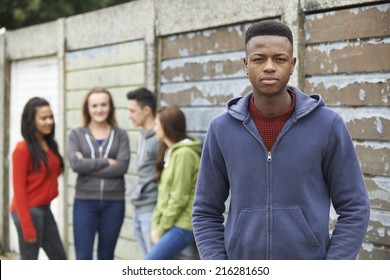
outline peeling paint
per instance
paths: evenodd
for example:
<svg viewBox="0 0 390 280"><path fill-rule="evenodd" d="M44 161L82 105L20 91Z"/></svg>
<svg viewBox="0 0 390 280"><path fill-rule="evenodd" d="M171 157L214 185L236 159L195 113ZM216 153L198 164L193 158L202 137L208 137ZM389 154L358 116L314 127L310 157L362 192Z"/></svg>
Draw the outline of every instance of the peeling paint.
<svg viewBox="0 0 390 280"><path fill-rule="evenodd" d="M187 49L180 48L179 50L179 54L182 56L188 56L189 54L189 50Z"/></svg>
<svg viewBox="0 0 390 280"><path fill-rule="evenodd" d="M376 183L378 187L385 190L390 193L390 180L386 177L376 176L371 179ZM389 200L390 202L390 199Z"/></svg>
<svg viewBox="0 0 390 280"><path fill-rule="evenodd" d="M386 83L389 79L389 73L372 73L368 74L344 74L327 76L314 76L307 78L314 87L317 87L321 82L326 90L332 87L339 89L343 88L350 84L357 83Z"/></svg>
<svg viewBox="0 0 390 280"><path fill-rule="evenodd" d="M384 90L383 88L381 94L382 92L382 100L384 103L388 103L389 101L390 93L386 94L388 95L384 94Z"/></svg>
<svg viewBox="0 0 390 280"><path fill-rule="evenodd" d="M360 89L359 92L359 98L362 102L363 101L366 99L366 94L364 89Z"/></svg>
<svg viewBox="0 0 390 280"><path fill-rule="evenodd" d="M219 61L239 61L243 59L241 58L245 57L245 52L232 52L230 53L226 53L209 55L205 55L193 57L177 58L165 60L162 62L161 67L163 71L168 67L174 68L178 67L182 67L189 63L204 64L205 64L210 61L216 62Z"/></svg>
<svg viewBox="0 0 390 280"><path fill-rule="evenodd" d="M369 196L371 200L376 199L383 201L390 201L390 192L389 192L385 190L376 190L372 191L369 191Z"/></svg>
<svg viewBox="0 0 390 280"><path fill-rule="evenodd" d="M186 36L186 37L190 39L195 38L197 34L194 32L189 32L191 33L187 33Z"/></svg>
<svg viewBox="0 0 390 280"><path fill-rule="evenodd" d="M353 9L349 9L348 11L353 14L356 15L358 15L361 11L361 9L359 8L351 8Z"/></svg>
<svg viewBox="0 0 390 280"><path fill-rule="evenodd" d="M177 40L177 36L175 35L171 36L169 36L168 39L169 42L175 42Z"/></svg>
<svg viewBox="0 0 390 280"><path fill-rule="evenodd" d="M373 150L377 150L384 149L390 150L390 142L380 142L370 141L366 141L363 143L358 143L354 142L355 144L355 146L361 146L365 148L369 148Z"/></svg>
<svg viewBox="0 0 390 280"><path fill-rule="evenodd" d="M371 223L376 222L380 223L380 225L386 228L390 227L390 217L388 214L387 216L387 211L373 211L375 210L371 211Z"/></svg>
<svg viewBox="0 0 390 280"><path fill-rule="evenodd" d="M385 237L385 232L386 232L385 228L381 227L382 228L377 228L378 236L381 237Z"/></svg>
<svg viewBox="0 0 390 280"><path fill-rule="evenodd" d="M388 12L388 11L390 8L390 4L386 3L388 4L378 5L377 5L374 7L383 13Z"/></svg>
<svg viewBox="0 0 390 280"><path fill-rule="evenodd" d="M305 34L305 39L306 41L310 41L311 37L311 34L307 31Z"/></svg>
<svg viewBox="0 0 390 280"><path fill-rule="evenodd" d="M244 32L243 33L242 26L240 25L236 25L234 26L229 26L227 29L229 33L232 32L236 31L235 32L240 36L243 36ZM244 30L248 29L245 26L244 25ZM247 24L246 26L248 26Z"/></svg>
<svg viewBox="0 0 390 280"><path fill-rule="evenodd" d="M206 37L211 37L215 32L216 34L216 30L205 30L207 31L203 31L202 34L203 35Z"/></svg>
<svg viewBox="0 0 390 280"><path fill-rule="evenodd" d="M307 48L308 51L312 51L317 50L321 52L323 52L329 55L331 51L337 50L341 50L352 45L351 44L350 42L330 42L332 43L326 42L328 43L322 43L317 45L309 46Z"/></svg>
<svg viewBox="0 0 390 280"><path fill-rule="evenodd" d="M227 81L213 81L199 82L174 84L163 84L161 87L162 99L164 99L164 95L176 94L180 92L187 92L187 94L190 94L191 102L190 100L192 106L203 105L214 105L214 99L219 98L225 96L230 98L236 96L240 96L246 89L250 85L247 79L235 79ZM202 95L192 93L198 92Z"/></svg>
<svg viewBox="0 0 390 280"><path fill-rule="evenodd" d="M362 246L363 250L367 251L368 252L373 252L374 246L372 243L363 243Z"/></svg>
<svg viewBox="0 0 390 280"><path fill-rule="evenodd" d="M338 113L340 114L340 115L346 123L350 122L350 121L367 119L372 117L381 118L388 120L390 120L390 113L389 108L377 107L379 108L372 107L352 108L332 107L328 106Z"/></svg>
<svg viewBox="0 0 390 280"><path fill-rule="evenodd" d="M337 13L334 11L329 11L331 12L321 13L317 14L309 15L306 17L310 20L320 20L326 17L335 15Z"/></svg>
<svg viewBox="0 0 390 280"><path fill-rule="evenodd" d="M375 123L376 129L378 132L378 133L382 134L383 132L383 125L380 119L378 118L377 117Z"/></svg>
<svg viewBox="0 0 390 280"><path fill-rule="evenodd" d="M373 38L369 39L366 43L372 45L378 45L383 44L387 45L390 44L390 37L381 38L383 37L379 38Z"/></svg>

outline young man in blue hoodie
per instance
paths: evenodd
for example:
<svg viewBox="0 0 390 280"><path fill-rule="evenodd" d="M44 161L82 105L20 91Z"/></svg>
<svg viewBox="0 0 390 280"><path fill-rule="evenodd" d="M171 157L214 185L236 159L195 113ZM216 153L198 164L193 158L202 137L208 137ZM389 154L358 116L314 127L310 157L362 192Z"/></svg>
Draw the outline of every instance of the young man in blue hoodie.
<svg viewBox="0 0 390 280"><path fill-rule="evenodd" d="M369 200L354 146L345 124L339 115L327 108L319 95L306 95L297 88L287 85L294 70L296 59L293 55L293 39L291 29L280 22L267 20L254 24L247 30L245 38L246 56L243 60L245 70L254 89L243 97L236 98L228 102L226 112L212 119L204 144L193 210L193 225L196 242L202 259L356 259L368 226L370 211ZM333 232L329 235L329 212L331 203L339 216ZM225 203L230 194L230 205L226 223L224 219Z"/></svg>

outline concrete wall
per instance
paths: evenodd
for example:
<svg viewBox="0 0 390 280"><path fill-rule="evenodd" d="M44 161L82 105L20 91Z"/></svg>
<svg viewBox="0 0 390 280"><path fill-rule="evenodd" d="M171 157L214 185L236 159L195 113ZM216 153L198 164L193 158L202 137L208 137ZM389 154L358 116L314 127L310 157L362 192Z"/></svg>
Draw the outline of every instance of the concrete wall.
<svg viewBox="0 0 390 280"><path fill-rule="evenodd" d="M227 100L234 96L243 95L249 88L240 61L244 51L243 34L250 23L265 19L276 19L290 25L294 34L294 49L299 63L290 82L309 92L320 92L331 106L344 117L354 139L368 187L372 205L373 213L367 237L359 258L372 259L390 259L390 228L389 119L389 60L384 58L389 57L389 8L385 1L341 0L326 1L310 0L281 1L261 0L175 0L139 0L109 8L10 32L0 37L0 98L7 99L9 92L5 86L7 78L5 66L15 60L53 55L57 55L60 62L63 122L60 138L61 148L65 152L66 138L71 128L80 125L82 99L88 88L97 85L105 86L112 90L118 111L119 124L127 130L130 138L133 160L136 154L138 130L133 127L127 118L125 92L142 84L155 91L162 104L174 104L180 106L187 115L189 132L203 139L211 117L222 111ZM71 215L75 175L67 168L64 180L65 189L64 208L64 237L70 257L74 257ZM116 252L116 257L122 259L138 259L139 255L132 231L132 206L127 204L126 217ZM131 161L126 180L129 189L136 180L135 162ZM7 118L0 128L3 144L7 141ZM337 87L331 88L322 82L338 81ZM345 63L353 55L352 64Z"/></svg>

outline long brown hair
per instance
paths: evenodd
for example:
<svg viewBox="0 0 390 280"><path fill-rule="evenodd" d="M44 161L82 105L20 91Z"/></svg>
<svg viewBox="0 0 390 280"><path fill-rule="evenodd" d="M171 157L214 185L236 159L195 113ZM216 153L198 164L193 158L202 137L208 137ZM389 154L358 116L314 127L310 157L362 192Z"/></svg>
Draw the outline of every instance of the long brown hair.
<svg viewBox="0 0 390 280"><path fill-rule="evenodd" d="M186 134L186 121L184 113L176 106L169 106L167 107L162 107L157 110L157 114L156 118L158 118L161 124L164 133L167 138L174 143L176 143L187 138L193 139ZM161 143L159 153L156 162L157 172L156 181L160 178L164 165L164 154L167 149L167 145L165 143Z"/></svg>
<svg viewBox="0 0 390 280"><path fill-rule="evenodd" d="M23 110L21 121L21 133L26 142L27 142L29 151L31 155L31 159L32 169L38 171L41 169L41 161L45 165L47 173L51 171L48 168L48 162L47 157L45 152L40 145L36 136L35 116L38 108L45 106L50 106L49 102L45 99L38 97L32 97L26 104ZM45 140L49 147L58 158L60 162L61 173L64 169L64 162L62 157L59 151L58 145L54 138L55 136L55 124L53 121L53 126L52 130L49 134L44 136L44 140Z"/></svg>
<svg viewBox="0 0 390 280"><path fill-rule="evenodd" d="M91 117L89 113L88 106L88 101L90 96L94 93L106 93L109 97L109 102L110 110L107 118L107 122L111 125L113 126L117 126L117 122L115 116L115 107L114 105L112 96L110 92L106 89L102 87L95 87L91 89L90 89L84 99L84 101L82 107L83 121L83 125L86 126L91 122Z"/></svg>

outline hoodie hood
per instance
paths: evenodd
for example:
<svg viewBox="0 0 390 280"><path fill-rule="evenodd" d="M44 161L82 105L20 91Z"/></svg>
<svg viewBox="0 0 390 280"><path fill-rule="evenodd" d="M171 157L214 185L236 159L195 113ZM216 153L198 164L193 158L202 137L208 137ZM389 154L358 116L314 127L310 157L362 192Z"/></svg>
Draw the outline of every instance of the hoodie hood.
<svg viewBox="0 0 390 280"><path fill-rule="evenodd" d="M305 116L314 110L318 107L325 106L325 103L321 96L317 94L309 95L303 93L297 88L292 86L288 86L289 89L293 90L296 96L296 105L295 110L293 114L293 118L297 120ZM246 118L249 113L248 107L250 98L253 94L252 90L243 97L237 97L230 100L227 104L227 112L233 117L237 119L242 121Z"/></svg>
<svg viewBox="0 0 390 280"><path fill-rule="evenodd" d="M192 150L196 153L200 155L201 153L201 144L200 140L196 139L188 139L188 138L176 143L172 146L172 151L179 148L184 147L190 148Z"/></svg>

